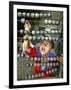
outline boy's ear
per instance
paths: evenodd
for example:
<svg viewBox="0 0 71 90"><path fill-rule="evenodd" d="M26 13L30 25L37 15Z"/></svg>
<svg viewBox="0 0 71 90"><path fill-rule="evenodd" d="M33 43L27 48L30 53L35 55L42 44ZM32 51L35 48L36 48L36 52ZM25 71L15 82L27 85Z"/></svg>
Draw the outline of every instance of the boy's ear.
<svg viewBox="0 0 71 90"><path fill-rule="evenodd" d="M54 53L55 51L55 49L53 47L50 51L50 53Z"/></svg>

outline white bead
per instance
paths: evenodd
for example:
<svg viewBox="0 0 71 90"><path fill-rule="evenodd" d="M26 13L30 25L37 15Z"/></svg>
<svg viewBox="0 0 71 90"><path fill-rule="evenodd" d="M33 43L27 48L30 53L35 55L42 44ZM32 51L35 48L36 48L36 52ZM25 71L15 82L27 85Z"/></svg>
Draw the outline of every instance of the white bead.
<svg viewBox="0 0 71 90"><path fill-rule="evenodd" d="M53 38L49 37L49 41L50 40Z"/></svg>
<svg viewBox="0 0 71 90"><path fill-rule="evenodd" d="M58 40L58 37L56 37L56 40Z"/></svg>
<svg viewBox="0 0 71 90"><path fill-rule="evenodd" d="M55 37L52 37L52 40L55 40Z"/></svg>
<svg viewBox="0 0 71 90"><path fill-rule="evenodd" d="M59 21L56 21L56 24L59 24Z"/></svg>
<svg viewBox="0 0 71 90"><path fill-rule="evenodd" d="M45 31L48 32L50 30L47 28L45 28Z"/></svg>
<svg viewBox="0 0 71 90"><path fill-rule="evenodd" d="M34 64L30 63L30 67L31 66Z"/></svg>
<svg viewBox="0 0 71 90"><path fill-rule="evenodd" d="M29 74L28 78L31 79L31 76Z"/></svg>
<svg viewBox="0 0 71 90"><path fill-rule="evenodd" d="M19 49L20 50L22 50L21 46Z"/></svg>
<svg viewBox="0 0 71 90"><path fill-rule="evenodd" d="M20 54L17 54L17 57L20 57Z"/></svg>
<svg viewBox="0 0 71 90"><path fill-rule="evenodd" d="M25 79L27 79L27 76L25 76Z"/></svg>
<svg viewBox="0 0 71 90"><path fill-rule="evenodd" d="M41 39L44 40L44 36L41 36Z"/></svg>
<svg viewBox="0 0 71 90"><path fill-rule="evenodd" d="M35 78L39 77L38 76L38 74L35 74Z"/></svg>
<svg viewBox="0 0 71 90"><path fill-rule="evenodd" d="M52 20L52 24L55 24L55 20Z"/></svg>
<svg viewBox="0 0 71 90"><path fill-rule="evenodd" d="M35 31L32 31L33 36L35 33Z"/></svg>
<svg viewBox="0 0 71 90"><path fill-rule="evenodd" d="M51 33L51 29L48 29L48 33Z"/></svg>
<svg viewBox="0 0 71 90"><path fill-rule="evenodd" d="M54 30L50 31L53 33L54 33Z"/></svg>
<svg viewBox="0 0 71 90"><path fill-rule="evenodd" d="M23 57L23 54L21 54L21 57Z"/></svg>
<svg viewBox="0 0 71 90"><path fill-rule="evenodd" d="M60 64L57 62L56 65L57 66Z"/></svg>
<svg viewBox="0 0 71 90"><path fill-rule="evenodd" d="M54 66L56 66L54 62L53 65Z"/></svg>
<svg viewBox="0 0 71 90"><path fill-rule="evenodd" d="M40 78L41 74L40 72L38 76L39 76Z"/></svg>
<svg viewBox="0 0 71 90"><path fill-rule="evenodd" d="M23 18L19 21L22 23L26 22L25 21L25 18Z"/></svg>
<svg viewBox="0 0 71 90"><path fill-rule="evenodd" d="M44 75L43 71L42 74L41 72L42 76Z"/></svg>
<svg viewBox="0 0 71 90"><path fill-rule="evenodd" d="M37 39L35 38L37 37L33 36L33 40Z"/></svg>
<svg viewBox="0 0 71 90"><path fill-rule="evenodd" d="M26 55L27 58L29 58L29 55Z"/></svg>
<svg viewBox="0 0 71 90"><path fill-rule="evenodd" d="M47 24L48 22L48 20L44 20L44 23Z"/></svg>
<svg viewBox="0 0 71 90"><path fill-rule="evenodd" d="M31 56L27 55L26 54L26 58L29 58Z"/></svg>
<svg viewBox="0 0 71 90"><path fill-rule="evenodd" d="M50 63L50 66L52 66L52 63Z"/></svg>
<svg viewBox="0 0 71 90"><path fill-rule="evenodd" d="M57 68L55 68L55 73L57 70Z"/></svg>
<svg viewBox="0 0 71 90"><path fill-rule="evenodd" d="M57 29L56 31L55 29L55 33L58 33Z"/></svg>
<svg viewBox="0 0 71 90"><path fill-rule="evenodd" d="M28 18L30 15L30 13L29 13L26 14Z"/></svg>
<svg viewBox="0 0 71 90"><path fill-rule="evenodd" d="M26 64L27 68L29 65L30 64Z"/></svg>
<svg viewBox="0 0 71 90"><path fill-rule="evenodd" d="M40 40L40 37L35 37L39 40Z"/></svg>
<svg viewBox="0 0 71 90"><path fill-rule="evenodd" d="M54 58L54 61L56 61L56 58Z"/></svg>
<svg viewBox="0 0 71 90"><path fill-rule="evenodd" d="M61 33L61 30L59 30L59 33Z"/></svg>
<svg viewBox="0 0 71 90"><path fill-rule="evenodd" d="M32 40L32 36L29 36L29 39Z"/></svg>
<svg viewBox="0 0 71 90"><path fill-rule="evenodd" d="M35 61L38 59L35 57L34 60Z"/></svg>
<svg viewBox="0 0 71 90"><path fill-rule="evenodd" d="M45 37L45 40L48 40L48 37Z"/></svg>
<svg viewBox="0 0 71 90"><path fill-rule="evenodd" d="M49 69L49 73L52 73L51 69L50 71Z"/></svg>
<svg viewBox="0 0 71 90"><path fill-rule="evenodd" d="M38 61L40 61L40 58L38 58Z"/></svg>
<svg viewBox="0 0 71 90"><path fill-rule="evenodd" d="M51 20L48 20L48 24L51 24Z"/></svg>
<svg viewBox="0 0 71 90"><path fill-rule="evenodd" d="M47 61L47 66L49 66L49 63Z"/></svg>
<svg viewBox="0 0 71 90"><path fill-rule="evenodd" d="M47 63L44 63L44 67L46 64Z"/></svg>
<svg viewBox="0 0 71 90"><path fill-rule="evenodd" d="M43 34L43 31L40 31L41 34Z"/></svg>
<svg viewBox="0 0 71 90"><path fill-rule="evenodd" d="M38 18L39 16L39 14L37 13L35 13L35 17Z"/></svg>
<svg viewBox="0 0 71 90"><path fill-rule="evenodd" d="M24 12L21 14L24 16L26 16L26 13Z"/></svg>
<svg viewBox="0 0 71 90"><path fill-rule="evenodd" d="M48 71L46 71L46 74L48 74Z"/></svg>
<svg viewBox="0 0 71 90"><path fill-rule="evenodd" d="M20 29L20 33L23 33L23 29Z"/></svg>
<svg viewBox="0 0 71 90"><path fill-rule="evenodd" d="M44 64L40 63L41 66Z"/></svg>
<svg viewBox="0 0 71 90"><path fill-rule="evenodd" d="M20 13L19 11L17 15L19 16L17 17L19 17L23 16L22 15L21 11Z"/></svg>
<svg viewBox="0 0 71 90"><path fill-rule="evenodd" d="M36 66L36 63L34 63L34 66Z"/></svg>
<svg viewBox="0 0 71 90"><path fill-rule="evenodd" d="M34 13L31 13L31 14L32 19L35 15Z"/></svg>
<svg viewBox="0 0 71 90"><path fill-rule="evenodd" d="M48 56L47 60L50 61L50 58Z"/></svg>
<svg viewBox="0 0 71 90"><path fill-rule="evenodd" d="M53 58L51 58L51 61L53 61Z"/></svg>
<svg viewBox="0 0 71 90"><path fill-rule="evenodd" d="M48 58L44 58L45 62L47 59Z"/></svg>
<svg viewBox="0 0 71 90"><path fill-rule="evenodd" d="M45 16L43 17L47 17L47 14L46 13L42 14Z"/></svg>
<svg viewBox="0 0 71 90"><path fill-rule="evenodd" d="M48 17L52 16L51 15L50 11L48 14Z"/></svg>
<svg viewBox="0 0 71 90"><path fill-rule="evenodd" d="M41 57L41 60L43 60L43 57Z"/></svg>
<svg viewBox="0 0 71 90"><path fill-rule="evenodd" d="M40 32L41 31L36 31L36 34L39 34Z"/></svg>
<svg viewBox="0 0 71 90"><path fill-rule="evenodd" d="M37 62L37 66L40 66L39 62L38 64Z"/></svg>
<svg viewBox="0 0 71 90"><path fill-rule="evenodd" d="M32 75L32 80L34 77L34 75Z"/></svg>
<svg viewBox="0 0 71 90"><path fill-rule="evenodd" d="M43 15L44 14L40 13L40 17L43 17Z"/></svg>
<svg viewBox="0 0 71 90"><path fill-rule="evenodd" d="M54 69L52 69L52 72L54 72Z"/></svg>
<svg viewBox="0 0 71 90"><path fill-rule="evenodd" d="M31 56L31 61L33 61L33 58Z"/></svg>

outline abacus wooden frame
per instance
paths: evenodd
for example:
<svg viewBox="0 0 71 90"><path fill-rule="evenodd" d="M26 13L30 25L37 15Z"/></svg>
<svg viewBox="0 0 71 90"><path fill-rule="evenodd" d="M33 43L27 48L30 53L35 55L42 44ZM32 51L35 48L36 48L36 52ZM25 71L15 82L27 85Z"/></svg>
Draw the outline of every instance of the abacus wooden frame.
<svg viewBox="0 0 71 90"><path fill-rule="evenodd" d="M31 87L37 87L50 86L54 86L65 85L69 85L69 5L61 4L50 4L46 3L46 4L41 3L37 3L23 2L10 1L9 4L9 88L24 88L28 87L26 88ZM31 85L33 84L27 85L14 85L13 82L13 67L14 69L13 64L13 6L15 5L28 5L41 6L45 6L58 7L67 8L67 82L55 83L51 83L47 84L49 83L39 84L35 84Z"/></svg>

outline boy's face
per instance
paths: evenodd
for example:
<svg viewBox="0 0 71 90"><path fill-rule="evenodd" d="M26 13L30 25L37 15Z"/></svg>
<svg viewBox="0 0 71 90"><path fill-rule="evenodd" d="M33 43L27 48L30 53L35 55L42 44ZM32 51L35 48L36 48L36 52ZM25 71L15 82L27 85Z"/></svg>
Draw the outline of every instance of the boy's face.
<svg viewBox="0 0 71 90"><path fill-rule="evenodd" d="M40 47L40 51L42 55L46 55L50 52L51 48L51 44L48 42L45 42L41 43Z"/></svg>

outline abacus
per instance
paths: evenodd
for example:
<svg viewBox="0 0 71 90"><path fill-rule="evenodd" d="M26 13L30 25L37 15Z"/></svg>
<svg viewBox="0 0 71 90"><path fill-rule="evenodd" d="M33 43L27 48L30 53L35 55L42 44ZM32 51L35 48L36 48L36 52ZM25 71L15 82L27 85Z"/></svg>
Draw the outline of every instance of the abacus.
<svg viewBox="0 0 71 90"><path fill-rule="evenodd" d="M18 28L17 33L17 37L18 35L17 39L18 43L17 42L18 46L17 44L18 47L17 54L18 73L17 71L18 75L18 78L16 79L21 80L29 80L34 79L55 78L62 78L63 76L64 75L59 73L63 71L60 71L60 67L62 66L63 68L63 64L58 61L57 59L57 55L56 56L55 58L37 57L30 57L25 51L23 54L23 49L22 45L23 41L29 39L27 40L31 41L34 46L35 47L39 48L39 42L43 40L53 40L55 45L56 53L56 54L64 54L63 53L62 49L62 45L63 35L62 37L63 31L62 32L63 28L63 20L62 22L63 16L63 12L59 11L61 12L51 11L33 10L29 11L31 10L26 10L18 9L17 12L17 25L18 23L17 30ZM29 20L30 21L32 25L31 30L25 30L24 25L26 20ZM27 38L25 38L25 35L27 35ZM60 43L60 48L59 45L59 41ZM26 70L27 68L27 72Z"/></svg>

